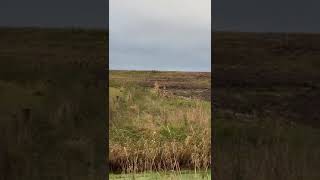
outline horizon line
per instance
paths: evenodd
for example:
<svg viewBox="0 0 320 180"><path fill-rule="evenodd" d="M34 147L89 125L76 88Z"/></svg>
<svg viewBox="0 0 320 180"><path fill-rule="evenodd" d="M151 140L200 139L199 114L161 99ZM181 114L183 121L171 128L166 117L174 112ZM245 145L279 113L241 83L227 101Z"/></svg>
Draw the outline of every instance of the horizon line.
<svg viewBox="0 0 320 180"><path fill-rule="evenodd" d="M69 29L88 30L100 30L109 32L110 30L110 28L106 27L84 26L76 25L52 26L42 26L32 25L28 26L22 25L23 26L17 25L0 25L0 29L42 29L46 30L46 29L50 30L51 29ZM320 31L260 31L240 30L225 30L211 29L211 32L214 33L248 33L263 34L267 33L278 34L285 34L283 33L290 34L320 34Z"/></svg>
<svg viewBox="0 0 320 180"><path fill-rule="evenodd" d="M263 34L320 34L320 31L315 32L309 31L249 31L245 30L247 31L239 30L217 30L211 29L212 33L246 33Z"/></svg>
<svg viewBox="0 0 320 180"><path fill-rule="evenodd" d="M28 29L45 30L84 30L105 31L109 32L109 29L105 27L101 27L85 26L71 26L73 25L67 26L14 26L0 25L0 29Z"/></svg>
<svg viewBox="0 0 320 180"><path fill-rule="evenodd" d="M138 71L142 72L140 71L151 72L187 72L202 73L211 73L211 71L198 71L182 70L163 70L147 69L133 69L135 70L131 69L108 69L108 71Z"/></svg>

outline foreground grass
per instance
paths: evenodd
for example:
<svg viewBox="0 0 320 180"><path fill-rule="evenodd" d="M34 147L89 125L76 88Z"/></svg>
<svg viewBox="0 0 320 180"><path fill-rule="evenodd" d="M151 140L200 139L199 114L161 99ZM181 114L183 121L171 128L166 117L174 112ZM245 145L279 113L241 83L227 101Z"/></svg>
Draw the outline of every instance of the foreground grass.
<svg viewBox="0 0 320 180"><path fill-rule="evenodd" d="M173 95L169 92L158 87L151 88L139 86L132 83L127 83L127 85L114 86L109 88L110 92L109 101L110 108L109 119L109 145L109 162L111 170L115 172L134 173L142 171L167 171L174 170L178 172L184 169L188 169L197 171L202 170L207 171L210 166L211 157L210 152L210 132L211 134L210 125L211 115L209 102L191 98L185 98Z"/></svg>
<svg viewBox="0 0 320 180"><path fill-rule="evenodd" d="M190 171L184 171L180 172L149 172L134 174L111 174L109 175L109 179L115 179L113 180L124 179L129 179L148 180L202 180L211 179L211 173L209 172L199 172L195 173Z"/></svg>
<svg viewBox="0 0 320 180"><path fill-rule="evenodd" d="M314 180L319 179L319 175L318 166L320 162L320 145L319 143L320 133L319 129L299 124L287 124L283 118L274 119L254 117L256 122L249 121L251 120L242 116L241 122L227 119L219 113L216 118L216 124L215 132L217 141L215 147L216 157L215 161L217 165L217 176L222 177L227 180L240 179L255 179L259 180L278 179L284 179L297 180L301 179L308 180Z"/></svg>

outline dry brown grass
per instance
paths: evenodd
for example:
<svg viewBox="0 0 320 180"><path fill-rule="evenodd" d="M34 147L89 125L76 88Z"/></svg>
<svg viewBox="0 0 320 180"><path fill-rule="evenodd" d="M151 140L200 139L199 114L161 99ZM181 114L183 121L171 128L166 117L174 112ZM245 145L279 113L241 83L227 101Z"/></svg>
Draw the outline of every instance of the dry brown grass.
<svg viewBox="0 0 320 180"><path fill-rule="evenodd" d="M153 89L133 88L129 89L122 88L122 93L114 96L110 101L110 113L112 113L110 121L109 162L111 171L115 171L129 173L134 173L142 171L180 171L184 169L190 169L196 171L203 170L207 171L210 166L211 160L211 135L210 122L211 118L210 103L195 99L183 99L175 96L167 91L165 87L156 82Z"/></svg>

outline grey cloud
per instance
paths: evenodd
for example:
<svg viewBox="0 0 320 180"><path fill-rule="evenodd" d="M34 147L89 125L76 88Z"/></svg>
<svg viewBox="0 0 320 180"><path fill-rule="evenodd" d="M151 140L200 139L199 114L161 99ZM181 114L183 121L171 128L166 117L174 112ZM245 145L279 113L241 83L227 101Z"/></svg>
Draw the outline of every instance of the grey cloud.
<svg viewBox="0 0 320 180"><path fill-rule="evenodd" d="M210 7L206 8L201 11L196 7L198 2L200 7L204 7L204 4L210 5L210 0L200 0L195 3L194 1L184 0L190 2L184 7L177 6L182 0L160 1L152 1L146 2L146 0L113 0L114 4L111 1L110 24L110 67L114 69L143 69L172 70L195 71L210 71L211 57L210 59L211 51L210 45L211 45ZM138 3L138 4L131 4L121 5L128 1ZM162 8L167 8L164 10L154 9L155 7ZM195 7L193 12L192 6Z"/></svg>
<svg viewBox="0 0 320 180"><path fill-rule="evenodd" d="M1 0L0 7L0 26L29 26L52 27L74 27L107 28L108 24L108 0L29 0L25 1L21 0Z"/></svg>
<svg viewBox="0 0 320 180"><path fill-rule="evenodd" d="M320 4L320 1L316 0L310 0L306 1L298 0L259 0L261 1L253 0L215 0L214 5L212 10L213 14L213 29L218 30L249 31L266 32L320 32L320 25L317 21L320 14L319 8Z"/></svg>

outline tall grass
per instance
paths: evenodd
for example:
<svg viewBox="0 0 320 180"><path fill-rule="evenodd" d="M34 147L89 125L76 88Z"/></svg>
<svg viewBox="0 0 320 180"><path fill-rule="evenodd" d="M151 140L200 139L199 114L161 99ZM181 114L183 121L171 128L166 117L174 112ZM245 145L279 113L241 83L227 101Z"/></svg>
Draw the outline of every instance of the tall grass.
<svg viewBox="0 0 320 180"><path fill-rule="evenodd" d="M175 96L157 85L152 89L129 85L131 86L113 87L110 88L109 108L110 106L109 123L110 132L109 137L109 158L110 170L114 172L135 173L142 171L175 171L180 172L184 169L191 169L196 172L202 170L208 170L211 161L210 146L210 122L211 118L210 103L195 99L188 99Z"/></svg>
<svg viewBox="0 0 320 180"><path fill-rule="evenodd" d="M103 176L96 170L105 164L104 151L104 143L103 138L105 134L104 130L101 125L106 116L103 114L105 106L105 100L98 96L104 93L96 93L101 90L103 91L106 89L91 87L86 89L82 83L76 82L63 88L44 85L41 81L33 83L29 81L26 86L20 83L0 81L0 96L2 100L0 114L0 180L14 179L45 179L49 177L61 179L96 179Z"/></svg>
<svg viewBox="0 0 320 180"><path fill-rule="evenodd" d="M226 122L226 120L220 119L218 114L215 131L216 135L216 168L217 170L216 174L219 179L230 180L267 180L271 179L284 180L314 180L319 179L320 175L318 169L320 161L319 151L320 152L319 140L320 134L318 129L298 124L288 124L282 119L273 120L268 118L250 124L246 123L232 122Z"/></svg>

